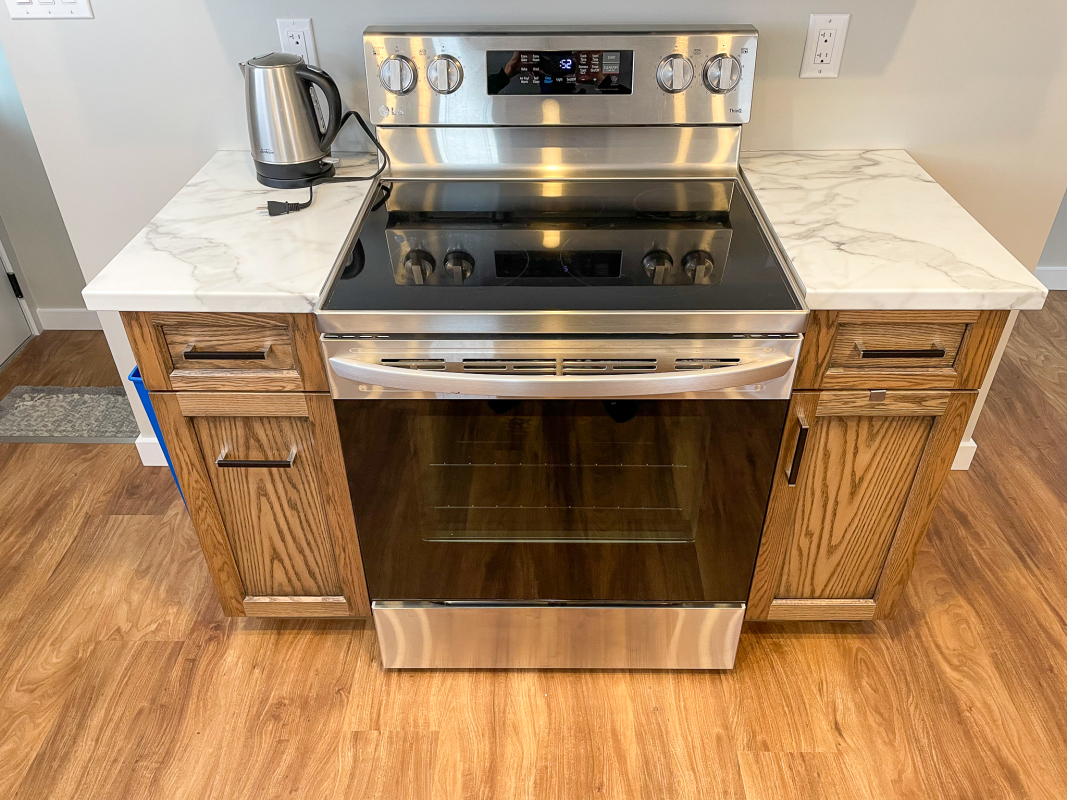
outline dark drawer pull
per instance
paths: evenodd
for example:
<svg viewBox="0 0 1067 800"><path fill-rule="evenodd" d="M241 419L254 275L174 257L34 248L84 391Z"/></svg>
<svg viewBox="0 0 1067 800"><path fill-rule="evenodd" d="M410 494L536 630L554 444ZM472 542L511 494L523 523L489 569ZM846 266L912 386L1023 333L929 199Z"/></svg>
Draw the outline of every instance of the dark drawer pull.
<svg viewBox="0 0 1067 800"><path fill-rule="evenodd" d="M938 346L927 349L890 349L868 350L860 347L860 357L864 359L919 359L926 358L937 359L942 358L946 355L946 351Z"/></svg>
<svg viewBox="0 0 1067 800"><path fill-rule="evenodd" d="M221 361L236 360L265 360L269 349L269 345L262 350L258 351L209 351L197 350L192 346L183 352L183 358L187 360L217 360Z"/></svg>
<svg viewBox="0 0 1067 800"><path fill-rule="evenodd" d="M223 451L216 460L216 466L220 468L235 468L252 469L257 468L280 469L288 469L294 466L297 449L294 448L287 459L281 460L264 460L226 459L227 451Z"/></svg>
<svg viewBox="0 0 1067 800"><path fill-rule="evenodd" d="M791 465L787 475L787 482L790 487L796 485L802 463L809 430L809 426L803 422L801 422L796 444Z"/></svg>

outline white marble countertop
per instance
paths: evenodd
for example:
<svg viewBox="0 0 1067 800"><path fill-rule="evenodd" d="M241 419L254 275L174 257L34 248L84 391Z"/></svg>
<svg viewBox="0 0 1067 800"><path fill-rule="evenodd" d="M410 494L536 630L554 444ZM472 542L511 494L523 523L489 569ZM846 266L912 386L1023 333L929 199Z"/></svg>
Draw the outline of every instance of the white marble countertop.
<svg viewBox="0 0 1067 800"><path fill-rule="evenodd" d="M88 309L116 311L187 311L307 313L311 312L354 224L371 182L326 184L316 188L313 206L301 212L272 218L256 209L270 200L305 202L308 190L276 190L259 184L248 151L219 151L161 211L82 291ZM341 155L338 175L370 174L375 167L373 157Z"/></svg>
<svg viewBox="0 0 1067 800"><path fill-rule="evenodd" d="M1041 284L902 150L864 151L750 152L743 154L742 165L802 282L808 306L815 309L1039 309L1047 292ZM304 200L307 192L273 190L258 183L247 151L219 151L82 292L91 310L130 311L183 311L311 313L337 260L369 187L367 182L318 186L311 209L274 219L257 210L267 199ZM340 174L368 174L373 167L369 157L343 157Z"/></svg>
<svg viewBox="0 0 1067 800"><path fill-rule="evenodd" d="M1040 309L1047 293L1043 285L941 187L903 150L839 151L743 152L742 165L766 214L802 281L807 305L813 309L925 309L929 310Z"/></svg>

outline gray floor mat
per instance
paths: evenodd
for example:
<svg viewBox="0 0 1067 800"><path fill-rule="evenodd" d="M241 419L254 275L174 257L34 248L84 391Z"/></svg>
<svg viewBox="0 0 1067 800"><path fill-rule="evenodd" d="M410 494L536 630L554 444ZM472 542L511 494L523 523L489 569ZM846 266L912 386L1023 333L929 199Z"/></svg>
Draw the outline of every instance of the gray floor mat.
<svg viewBox="0 0 1067 800"><path fill-rule="evenodd" d="M120 387L84 388L15 386L0 403L0 442L20 442L133 443L138 435L138 427L124 390Z"/></svg>

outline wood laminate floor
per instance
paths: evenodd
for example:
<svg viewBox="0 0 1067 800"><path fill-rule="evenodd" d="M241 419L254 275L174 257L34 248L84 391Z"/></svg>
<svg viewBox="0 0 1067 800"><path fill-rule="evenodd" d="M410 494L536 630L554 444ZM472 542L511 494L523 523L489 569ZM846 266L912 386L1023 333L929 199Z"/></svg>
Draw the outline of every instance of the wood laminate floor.
<svg viewBox="0 0 1067 800"><path fill-rule="evenodd" d="M188 519L166 469L142 469L132 445L0 444L0 798L225 800L285 798L481 798L715 798L852 800L894 798L1067 798L1067 293L1058 293L1041 312L1022 315L976 435L980 450L970 473L953 473L897 618L887 623L750 625L743 636L736 671L725 673L380 672L373 629L358 623L227 620L219 611ZM0 391L16 383L118 382L101 335L54 334L33 343L0 379Z"/></svg>

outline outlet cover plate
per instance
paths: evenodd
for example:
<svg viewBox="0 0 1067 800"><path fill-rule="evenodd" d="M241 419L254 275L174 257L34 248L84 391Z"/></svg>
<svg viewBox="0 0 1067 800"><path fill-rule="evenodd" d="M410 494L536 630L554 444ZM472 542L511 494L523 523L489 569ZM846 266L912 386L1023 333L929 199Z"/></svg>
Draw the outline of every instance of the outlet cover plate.
<svg viewBox="0 0 1067 800"><path fill-rule="evenodd" d="M308 64L314 66L318 65L317 51L311 19L284 19L278 18L277 23L283 51L303 56Z"/></svg>
<svg viewBox="0 0 1067 800"><path fill-rule="evenodd" d="M6 0L10 16L12 20L41 19L94 19L94 14L89 0L54 0L50 2L41 2L41 0Z"/></svg>
<svg viewBox="0 0 1067 800"><path fill-rule="evenodd" d="M838 78L850 18L850 14L811 14L800 74L800 78Z"/></svg>

